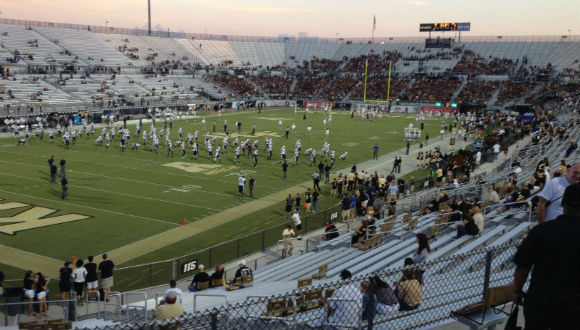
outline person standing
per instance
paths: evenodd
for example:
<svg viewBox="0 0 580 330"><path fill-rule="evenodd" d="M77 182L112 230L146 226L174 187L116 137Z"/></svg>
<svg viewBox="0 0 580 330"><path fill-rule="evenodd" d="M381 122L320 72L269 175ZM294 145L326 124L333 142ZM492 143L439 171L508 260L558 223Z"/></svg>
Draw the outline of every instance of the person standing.
<svg viewBox="0 0 580 330"><path fill-rule="evenodd" d="M285 214L286 218L289 218L292 211L292 206L294 201L290 193L287 198L285 200Z"/></svg>
<svg viewBox="0 0 580 330"><path fill-rule="evenodd" d="M85 265L85 269L87 270L86 283L87 288L88 292L88 297L87 295L88 300L91 300L91 296L95 297L95 301L98 296L98 284L97 265L93 262L94 258L93 256L89 256L88 261Z"/></svg>
<svg viewBox="0 0 580 330"><path fill-rule="evenodd" d="M249 184L250 197L253 198L254 196L253 197L253 192L255 184L255 179L251 176L249 176L249 180L248 184Z"/></svg>
<svg viewBox="0 0 580 330"><path fill-rule="evenodd" d="M83 268L84 262L81 258L76 261L76 267L74 271L73 269L72 276L74 284L74 290L76 293L77 301L77 305L82 306L84 305L83 298L83 289L85 285L86 275L88 274L84 266Z"/></svg>
<svg viewBox="0 0 580 330"><path fill-rule="evenodd" d="M60 268L59 273L60 274L59 279L59 289L61 293L61 300L65 300L69 299L69 294L71 290L71 283L72 273L73 271L71 267L71 262L67 260L64 264L64 266Z"/></svg>
<svg viewBox="0 0 580 330"><path fill-rule="evenodd" d="M109 295L111 288L114 284L113 276L115 265L112 261L108 259L108 255L106 253L102 255L103 261L99 264L98 268L98 272L101 273L101 285L103 289L105 296L105 301L109 301Z"/></svg>
<svg viewBox="0 0 580 330"><path fill-rule="evenodd" d="M520 304L523 294L523 287L532 268L532 274L529 288L525 298L524 313L526 329L580 329L580 310L580 263L576 262L580 259L580 250L578 246L580 239L580 184L576 183L566 187L562 200L563 214L552 220L539 224L532 229L519 247L513 260L516 265L513 284L513 301Z"/></svg>
<svg viewBox="0 0 580 330"><path fill-rule="evenodd" d="M62 189L61 199L65 200L67 198L68 194L68 181L66 177L66 175L63 175L61 179L61 183Z"/></svg>
<svg viewBox="0 0 580 330"><path fill-rule="evenodd" d="M291 256L293 252L293 239L295 235L295 233L292 228L289 224L283 231L282 235L283 241L283 246L284 248L282 252L282 257Z"/></svg>
<svg viewBox="0 0 580 330"><path fill-rule="evenodd" d="M410 142L408 141L407 140L406 147L406 155L409 155L410 146Z"/></svg>
<svg viewBox="0 0 580 330"><path fill-rule="evenodd" d="M537 208L538 222L541 223L554 219L563 213L562 200L565 189L570 185L580 183L580 162L570 167L566 172L566 176L553 179L547 184L545 186L540 195Z"/></svg>
<svg viewBox="0 0 580 330"><path fill-rule="evenodd" d="M330 172L332 168L327 162L324 168L325 182L325 184L328 184L330 180Z"/></svg>
<svg viewBox="0 0 580 330"><path fill-rule="evenodd" d="M314 191L320 191L320 187L319 185L320 181L320 177L319 173L316 172L312 174L313 180L313 187Z"/></svg>
<svg viewBox="0 0 580 330"><path fill-rule="evenodd" d="M55 157L53 154L48 160L49 168L49 170L52 166L53 164L54 166Z"/></svg>
<svg viewBox="0 0 580 330"><path fill-rule="evenodd" d="M314 191L312 194L312 210L315 212L317 212L317 207L318 199L320 195L318 191Z"/></svg>
<svg viewBox="0 0 580 330"><path fill-rule="evenodd" d="M238 197L241 198L244 194L244 188L246 183L246 179L244 175L243 175L238 178Z"/></svg>
<svg viewBox="0 0 580 330"><path fill-rule="evenodd" d="M66 162L65 159L61 159L59 165L60 163L60 176L63 177L64 177L66 173L65 166Z"/></svg>
<svg viewBox="0 0 580 330"><path fill-rule="evenodd" d="M283 173L283 179L287 179L287 173L288 165L286 160L284 158L284 161L282 165Z"/></svg>
<svg viewBox="0 0 580 330"><path fill-rule="evenodd" d="M378 144L375 143L374 147L373 145L373 160L377 160L378 158L378 154L379 148Z"/></svg>
<svg viewBox="0 0 580 330"><path fill-rule="evenodd" d="M56 182L57 184L56 178L57 170L57 166L53 164L50 164L50 173L51 183L55 184Z"/></svg>
<svg viewBox="0 0 580 330"><path fill-rule="evenodd" d="M295 226L296 226L297 232L298 233L297 240L302 240L301 236L302 230L302 226L300 217L299 213L299 209L297 206L293 215L291 219Z"/></svg>

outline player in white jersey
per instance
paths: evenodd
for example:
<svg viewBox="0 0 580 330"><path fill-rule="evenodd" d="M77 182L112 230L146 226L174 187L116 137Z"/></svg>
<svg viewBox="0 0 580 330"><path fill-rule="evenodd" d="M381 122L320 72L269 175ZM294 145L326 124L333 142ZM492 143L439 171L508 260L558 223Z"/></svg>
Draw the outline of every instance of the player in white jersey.
<svg viewBox="0 0 580 330"><path fill-rule="evenodd" d="M192 157L193 159L197 159L199 150L199 147L197 142L194 142L192 146Z"/></svg>
<svg viewBox="0 0 580 330"><path fill-rule="evenodd" d="M335 152L334 149L331 153L331 157L330 155L331 161L331 168L334 164L335 160Z"/></svg>
<svg viewBox="0 0 580 330"><path fill-rule="evenodd" d="M344 160L346 160L348 157L348 152L344 152L344 153L340 155L339 159Z"/></svg>
<svg viewBox="0 0 580 330"><path fill-rule="evenodd" d="M136 142L133 142L132 145L132 150L139 150L140 146L140 144Z"/></svg>
<svg viewBox="0 0 580 330"><path fill-rule="evenodd" d="M299 151L297 150L295 150L293 157L294 166L295 165L297 165L299 160Z"/></svg>
<svg viewBox="0 0 580 330"><path fill-rule="evenodd" d="M173 144L171 140L169 140L167 144L168 150L168 158L169 156L173 157L174 153L173 152Z"/></svg>
<svg viewBox="0 0 580 330"><path fill-rule="evenodd" d="M235 152L235 157L234 162L238 162L239 164L240 160L241 147L240 149L240 147L236 147Z"/></svg>
<svg viewBox="0 0 580 330"><path fill-rule="evenodd" d="M296 125L293 123L291 127L292 129L293 134L297 133L296 132Z"/></svg>
<svg viewBox="0 0 580 330"><path fill-rule="evenodd" d="M255 149L253 153L254 164L254 168L258 167L257 166L258 160L258 149Z"/></svg>
<svg viewBox="0 0 580 330"><path fill-rule="evenodd" d="M213 147L212 145L208 143L207 145L208 159L211 159L213 155Z"/></svg>
<svg viewBox="0 0 580 330"><path fill-rule="evenodd" d="M221 162L220 150L221 150L219 146L217 147L216 147L215 151L214 162L219 161L220 164Z"/></svg>
<svg viewBox="0 0 580 330"><path fill-rule="evenodd" d="M178 130L178 135L181 140L183 137L183 129L180 127Z"/></svg>
<svg viewBox="0 0 580 330"><path fill-rule="evenodd" d="M184 143L183 140L180 144L181 149L182 153L182 158L185 158L186 154L186 143Z"/></svg>
<svg viewBox="0 0 580 330"><path fill-rule="evenodd" d="M310 166L315 165L316 161L316 150L312 150L311 155L310 154L311 161Z"/></svg>
<svg viewBox="0 0 580 330"><path fill-rule="evenodd" d="M325 140L328 140L329 135L330 131L328 128L325 130Z"/></svg>
<svg viewBox="0 0 580 330"><path fill-rule="evenodd" d="M158 154L159 142L159 140L157 136L155 135L154 134L152 147L151 151L153 151L157 154Z"/></svg>
<svg viewBox="0 0 580 330"><path fill-rule="evenodd" d="M57 132L57 136L61 136L62 132L62 126L59 124L57 124L56 127Z"/></svg>
<svg viewBox="0 0 580 330"><path fill-rule="evenodd" d="M278 123L280 132L281 130L282 132L282 127L283 123L282 120L279 120Z"/></svg>
<svg viewBox="0 0 580 330"><path fill-rule="evenodd" d="M95 141L96 145L98 146L102 146L102 143L103 139L102 135L99 135Z"/></svg>
<svg viewBox="0 0 580 330"><path fill-rule="evenodd" d="M281 155L280 162L283 162L281 161L286 160L286 147L284 144L281 149Z"/></svg>
<svg viewBox="0 0 580 330"><path fill-rule="evenodd" d="M54 143L54 133L52 128L50 128L48 132L49 138L50 143Z"/></svg>
<svg viewBox="0 0 580 330"><path fill-rule="evenodd" d="M307 128L307 135L310 136L311 136L312 128L313 127L309 126Z"/></svg>
<svg viewBox="0 0 580 330"><path fill-rule="evenodd" d="M268 155L267 159L270 160L272 156L272 154L273 146L271 142L268 146Z"/></svg>
<svg viewBox="0 0 580 330"><path fill-rule="evenodd" d="M201 122L202 124L203 129L207 128L206 127L206 121L204 117Z"/></svg>

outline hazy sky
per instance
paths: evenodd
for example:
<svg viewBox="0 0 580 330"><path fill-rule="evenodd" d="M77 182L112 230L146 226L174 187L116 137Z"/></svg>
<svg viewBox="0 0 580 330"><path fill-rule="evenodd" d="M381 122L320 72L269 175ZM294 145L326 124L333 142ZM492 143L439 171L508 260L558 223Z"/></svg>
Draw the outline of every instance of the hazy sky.
<svg viewBox="0 0 580 330"><path fill-rule="evenodd" d="M406 36L418 36L419 23L444 22L471 22L471 31L467 35L567 35L570 29L574 35L580 33L580 0L462 0L290 0L151 0L152 12L152 25L175 31L220 34L275 36L282 34L297 35L300 31L312 36L335 37L338 32L340 37L367 37L371 35L373 13L377 21L375 37ZM5 18L98 25L105 25L106 20L109 26L133 28L137 26L144 27L147 21L147 0L0 0L0 17Z"/></svg>

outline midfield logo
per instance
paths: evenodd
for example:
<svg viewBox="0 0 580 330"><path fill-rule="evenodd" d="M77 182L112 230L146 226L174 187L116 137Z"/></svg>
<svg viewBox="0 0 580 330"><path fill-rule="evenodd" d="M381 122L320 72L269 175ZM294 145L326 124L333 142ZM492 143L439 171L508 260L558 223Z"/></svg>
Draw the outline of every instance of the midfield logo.
<svg viewBox="0 0 580 330"><path fill-rule="evenodd" d="M0 232L9 235L14 235L16 232L48 226L91 218L88 216L77 214L68 214L45 218L49 215L57 211L58 210L38 206L34 206L30 209L29 209L10 217L0 217L0 224L9 223L6 225L0 225ZM5 203L0 203L0 211L5 210L28 207L32 206L32 205L15 202L9 202Z"/></svg>

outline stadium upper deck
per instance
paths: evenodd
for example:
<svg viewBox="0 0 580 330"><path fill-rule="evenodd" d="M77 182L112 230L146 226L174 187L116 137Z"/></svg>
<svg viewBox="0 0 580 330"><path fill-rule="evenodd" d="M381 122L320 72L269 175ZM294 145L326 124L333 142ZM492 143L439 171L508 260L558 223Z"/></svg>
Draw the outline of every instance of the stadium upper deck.
<svg viewBox="0 0 580 330"><path fill-rule="evenodd" d="M140 105L202 103L209 99L274 98L322 99L343 102L362 99L365 61L369 59L369 79L367 87L367 99L385 98L386 76L389 61L393 62L393 98L415 102L452 101L488 104L501 104L523 100L538 90L550 89L549 81L564 84L580 80L580 36L524 37L464 37L448 49L425 49L423 38L376 38L375 42L359 39L314 39L268 38L155 33L153 37L141 35L143 31L75 25L0 19L0 62L4 79L0 84L0 109L9 112L52 111L56 108L74 110L96 106ZM442 78L445 83L444 91L430 80ZM429 78L418 78L417 73Z"/></svg>

